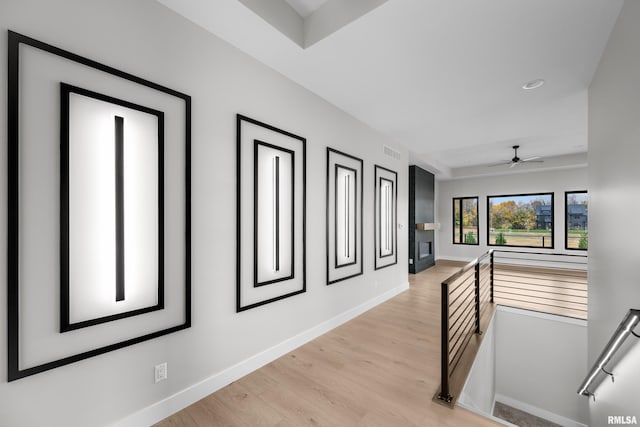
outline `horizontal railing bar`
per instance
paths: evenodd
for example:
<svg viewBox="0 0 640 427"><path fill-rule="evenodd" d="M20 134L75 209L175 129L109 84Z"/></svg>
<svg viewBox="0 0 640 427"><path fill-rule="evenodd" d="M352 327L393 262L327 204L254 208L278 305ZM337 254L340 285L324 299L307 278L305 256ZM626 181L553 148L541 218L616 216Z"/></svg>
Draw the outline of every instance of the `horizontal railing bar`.
<svg viewBox="0 0 640 427"><path fill-rule="evenodd" d="M472 322L471 321L474 317L465 316L462 320L463 321L459 322L457 327L455 331L451 332L450 330L449 334L451 338L452 337L458 336L460 331L464 331ZM451 340L452 342L450 348L452 349L454 348L456 343L453 342L453 337Z"/></svg>
<svg viewBox="0 0 640 427"><path fill-rule="evenodd" d="M529 281L519 280L510 277L509 279L503 278L494 278L494 286L510 286L519 285L529 287L553 288L587 292L587 284L573 283L560 281L558 282L550 280L538 280L532 279Z"/></svg>
<svg viewBox="0 0 640 427"><path fill-rule="evenodd" d="M588 269L580 267L564 267L555 265L557 262L552 265L545 264L545 260L534 260L518 259L522 261L535 261L538 263L524 262L499 262L497 258L494 264L495 268L506 269L514 269L533 270L537 271L544 270L551 270L555 272L561 272L566 271L580 273L586 273ZM579 266L587 266L589 265L580 263ZM562 261L558 262L562 264Z"/></svg>
<svg viewBox="0 0 640 427"><path fill-rule="evenodd" d="M498 294L504 294L520 296L525 297L535 298L552 301L557 301L565 303L578 304L583 305L587 305L587 302L581 303L583 302L567 301L563 299L551 298L550 298L533 295L527 295L520 293L516 293L503 290L499 289L498 288L495 292ZM574 297L579 299L588 300L587 298L583 297Z"/></svg>
<svg viewBox="0 0 640 427"><path fill-rule="evenodd" d="M477 263L482 259L486 257L488 257L490 252L487 252L470 262L463 267L458 271L443 281L443 283L445 283L450 284L463 274L470 270L474 268Z"/></svg>
<svg viewBox="0 0 640 427"><path fill-rule="evenodd" d="M494 250L494 258L498 253L515 254L529 254L533 255L556 256L566 256L571 257L588 258L588 256L583 254L578 254L556 253L545 253L529 251L512 251L498 250Z"/></svg>
<svg viewBox="0 0 640 427"><path fill-rule="evenodd" d="M486 291L480 293L480 300L482 301L486 301L485 297L490 294L490 290L488 289L484 290Z"/></svg>
<svg viewBox="0 0 640 427"><path fill-rule="evenodd" d="M494 259L494 263L502 265L520 265L520 263L506 263L504 262L500 263L497 261L502 260L524 261L544 263L563 264L569 264L574 265L587 266L588 263L568 261L564 260L542 259L517 258L509 257L502 257L496 256ZM536 265L528 264L535 267L540 265Z"/></svg>
<svg viewBox="0 0 640 427"><path fill-rule="evenodd" d="M506 282L509 284L501 283L495 287L497 288L518 289L526 291L537 292L542 292L550 294L567 295L582 298L587 298L588 294L587 290L583 289L564 288L559 286L535 285L531 283L525 283ZM549 288L554 290L550 291L545 289L535 289L538 288ZM567 292L552 292L554 291L569 291ZM515 285L511 284L515 283Z"/></svg>
<svg viewBox="0 0 640 427"><path fill-rule="evenodd" d="M449 322L455 324L460 317L465 317L466 312L468 311L472 303L473 299L473 292L457 306L454 311L451 312L449 316Z"/></svg>
<svg viewBox="0 0 640 427"><path fill-rule="evenodd" d="M529 270L521 268L513 269L497 267L493 270L496 275L503 275L513 277L526 277L530 278L551 277L566 277L578 279L586 281L587 277L586 271L581 274L570 274L559 272L545 272Z"/></svg>
<svg viewBox="0 0 640 427"><path fill-rule="evenodd" d="M449 294L450 306L451 307L455 305L457 301L461 298L461 296L468 294L469 290L471 290L474 288L473 283L473 281L465 286L455 290L457 291L453 294Z"/></svg>
<svg viewBox="0 0 640 427"><path fill-rule="evenodd" d="M517 260L512 258L503 258L505 259L496 258L495 267L498 268L513 269L513 267L517 267L525 269L529 269L538 271L541 270L566 271L577 272L582 272L586 273L588 264L575 264L567 266L557 265L562 263L565 261L546 262L546 260L537 260L517 259L524 262L505 262L508 260L515 261Z"/></svg>
<svg viewBox="0 0 640 427"><path fill-rule="evenodd" d="M529 280L524 280L526 278L521 278L519 281L517 277L509 276L504 277L494 277L494 284L501 283L510 283L523 284L529 286L553 287L577 290L582 291L582 290L587 291L587 283L581 283L562 281L527 278Z"/></svg>
<svg viewBox="0 0 640 427"><path fill-rule="evenodd" d="M451 335L455 335L458 331L459 327L467 321L469 317L468 314L471 311L468 309L464 311L462 315L457 318L449 328L450 334Z"/></svg>
<svg viewBox="0 0 640 427"><path fill-rule="evenodd" d="M487 286L485 285L490 284L490 277L488 276L486 276L482 278L481 277L480 284L481 289L484 286L482 285Z"/></svg>
<svg viewBox="0 0 640 427"><path fill-rule="evenodd" d="M499 286L515 286L519 285L525 287L530 287L553 288L588 292L587 284L574 283L570 282L547 280L538 280L532 279L529 281L519 280L510 277L509 279L501 278L494 278L494 285Z"/></svg>
<svg viewBox="0 0 640 427"><path fill-rule="evenodd" d="M466 340L469 335L473 333L473 327L465 329L461 332L456 341L456 345L450 348L450 353L451 355L448 363L452 363L454 361L458 354L464 346Z"/></svg>
<svg viewBox="0 0 640 427"><path fill-rule="evenodd" d="M459 322L457 328L452 333L450 328L450 336L456 336L458 332L462 329L464 329L463 326L465 326L469 324L471 319L475 318L474 317L467 314L463 317L461 317L462 321ZM472 309L469 313L473 313Z"/></svg>
<svg viewBox="0 0 640 427"><path fill-rule="evenodd" d="M506 300L514 301L529 304L536 305L552 307L557 308L570 310L580 312L587 312L587 308L576 308L565 305L558 305L532 301L533 300L523 300L514 298L506 297L497 297L495 298L501 301ZM497 303L500 304L500 302Z"/></svg>
<svg viewBox="0 0 640 427"><path fill-rule="evenodd" d="M468 288L462 291L450 302L449 307L453 307L458 300L464 295L469 295L470 291L472 293L474 288L473 286L469 286ZM464 301L466 300L466 296L465 297L460 301Z"/></svg>
<svg viewBox="0 0 640 427"><path fill-rule="evenodd" d="M449 305L450 308L456 307L460 304L465 301L471 291L472 294L474 287L472 286L468 286L468 287L462 290L454 297L452 302Z"/></svg>
<svg viewBox="0 0 640 427"><path fill-rule="evenodd" d="M466 329L461 330L460 334L456 336L456 341L454 346L450 347L450 353L453 354L457 353L464 343L464 337L466 337L470 332L472 333L474 332L473 323L467 325ZM454 356L450 356L450 360L453 360Z"/></svg>
<svg viewBox="0 0 640 427"><path fill-rule="evenodd" d="M456 309L456 311L457 315L449 317L450 321L450 323L456 324L456 323L460 318L464 318L471 307L470 306L472 302L472 299L468 299L466 304L460 304ZM452 324L449 329L450 331L453 327L453 326Z"/></svg>
<svg viewBox="0 0 640 427"><path fill-rule="evenodd" d="M451 285L448 286L450 286L449 295L453 295L458 289L468 286L469 284L473 282L474 277L471 275L465 278L458 278L461 279L455 287L451 287Z"/></svg>
<svg viewBox="0 0 640 427"><path fill-rule="evenodd" d="M546 276L551 275L577 277L584 277L588 274L587 270L563 268L555 266L552 267L548 266L533 266L529 264L507 264L501 263L499 264L495 264L494 270L501 271L507 273L533 274Z"/></svg>
<svg viewBox="0 0 640 427"><path fill-rule="evenodd" d="M473 330L470 330L466 337L465 336L464 345L456 356L457 360L453 361L452 360L453 367L451 367L451 372L455 371L462 356L468 345L471 340L471 338L473 335Z"/></svg>

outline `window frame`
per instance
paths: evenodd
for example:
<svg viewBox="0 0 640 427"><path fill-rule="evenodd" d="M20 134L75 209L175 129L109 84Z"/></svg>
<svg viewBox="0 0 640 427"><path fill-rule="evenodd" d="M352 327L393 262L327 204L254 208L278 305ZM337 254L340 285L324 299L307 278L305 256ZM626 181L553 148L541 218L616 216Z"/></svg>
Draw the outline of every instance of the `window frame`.
<svg viewBox="0 0 640 427"><path fill-rule="evenodd" d="M468 196L466 197L452 197L452 240L453 244L458 245L466 245L479 246L479 223L480 225L479 216L479 196ZM476 243L468 243L464 242L463 223L463 208L464 200L472 200L475 199L476 205L476 215L477 219L476 228ZM456 226L455 209L456 201L460 201L460 237L460 242L455 242L456 232Z"/></svg>
<svg viewBox="0 0 640 427"><path fill-rule="evenodd" d="M570 248L568 244L569 232L569 225L568 198L570 194L588 194L588 190L577 190L575 191L565 191L565 195L564 204L565 212L564 216L565 220L565 238L564 240L565 250L578 251L588 251L588 243L587 248L583 249L579 248ZM587 209L587 237L588 235L588 220L589 222L588 207ZM588 198L587 200L587 208L588 206Z"/></svg>
<svg viewBox="0 0 640 427"><path fill-rule="evenodd" d="M510 248L522 248L545 249L555 249L555 192L547 192L539 193L535 193L506 194L504 195L486 195L486 205L487 219L486 217L487 229L486 235L487 241L487 246ZM525 197L528 196L551 196L551 246L547 247L543 246L513 245L498 245L490 241L491 224L490 222L491 218L490 208L491 209L490 199L495 198L518 197Z"/></svg>

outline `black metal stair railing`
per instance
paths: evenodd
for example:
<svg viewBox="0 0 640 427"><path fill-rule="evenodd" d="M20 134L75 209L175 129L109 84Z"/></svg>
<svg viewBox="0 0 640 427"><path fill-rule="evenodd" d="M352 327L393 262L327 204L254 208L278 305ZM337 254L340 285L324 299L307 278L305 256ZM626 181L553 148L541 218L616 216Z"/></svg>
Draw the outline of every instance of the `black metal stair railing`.
<svg viewBox="0 0 640 427"><path fill-rule="evenodd" d="M493 250L492 249L465 266L457 272L442 282L441 287L441 387L436 399L446 403L451 403L454 398L451 393L450 386L451 375L457 367L473 335L482 333L481 328L481 322L489 305L493 303Z"/></svg>
<svg viewBox="0 0 640 427"><path fill-rule="evenodd" d="M460 370L459 365L473 337L482 334L482 325L488 321L487 311L497 305L502 305L558 315L586 319L587 315L587 255L495 250L491 249L466 265L441 283L441 389L436 395L437 401L453 405L455 398L452 388L459 393L471 363L463 363L464 369ZM474 358L471 350L466 356L468 362ZM473 347L477 349L481 340L474 340ZM455 383L452 387L452 377Z"/></svg>

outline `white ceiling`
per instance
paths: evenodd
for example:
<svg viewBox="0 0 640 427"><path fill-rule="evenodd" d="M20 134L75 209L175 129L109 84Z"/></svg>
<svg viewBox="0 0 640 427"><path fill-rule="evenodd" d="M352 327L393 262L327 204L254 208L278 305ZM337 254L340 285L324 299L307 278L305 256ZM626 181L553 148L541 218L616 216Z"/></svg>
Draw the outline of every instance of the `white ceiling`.
<svg viewBox="0 0 640 427"><path fill-rule="evenodd" d="M306 18L318 9L318 8L328 1L326 0L285 0L301 17Z"/></svg>
<svg viewBox="0 0 640 427"><path fill-rule="evenodd" d="M429 168L444 177L455 175L455 170L512 158L511 145L519 144L521 157L550 157L587 151L587 90L623 2L619 0L390 0L305 50L286 37L237 0L157 0L271 67L386 135L395 143L409 148L412 162ZM520 86L538 77L547 81L540 89L525 91ZM313 0L295 0L313 7Z"/></svg>

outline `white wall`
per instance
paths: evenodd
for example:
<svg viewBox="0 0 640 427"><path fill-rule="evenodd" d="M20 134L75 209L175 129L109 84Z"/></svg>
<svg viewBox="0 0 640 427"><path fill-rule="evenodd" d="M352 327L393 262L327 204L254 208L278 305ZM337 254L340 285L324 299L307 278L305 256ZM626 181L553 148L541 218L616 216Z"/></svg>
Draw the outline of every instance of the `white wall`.
<svg viewBox="0 0 640 427"><path fill-rule="evenodd" d="M483 331L485 335L479 348L473 364L457 403L465 408L470 409L487 416L491 416L493 412L494 398L496 391L496 362L495 345L496 339L495 334L496 316L494 315L489 324L486 331Z"/></svg>
<svg viewBox="0 0 640 427"><path fill-rule="evenodd" d="M634 227L640 207L640 169L637 162L640 156L640 87L637 80L640 73L640 2L626 0L591 86L589 96L589 168L588 172L590 199L589 332L589 364L593 363L629 308L640 308L640 286L638 276L639 251ZM608 367L616 373L615 382L606 381L596 389L596 402L589 402L591 426L607 425L607 416L623 415L640 417L640 411L637 386L640 382L640 344L632 337L634 359L625 358L627 363L613 363Z"/></svg>
<svg viewBox="0 0 640 427"><path fill-rule="evenodd" d="M585 321L498 306L495 330L496 377L495 388L497 401L510 405L566 426L588 424L587 402L584 397L577 395L576 390L583 378L587 367L587 358L585 352L587 341L587 329ZM597 427L605 424L590 424Z"/></svg>
<svg viewBox="0 0 640 427"><path fill-rule="evenodd" d="M63 0L2 0L0 7L0 58L7 58L6 32L8 28L191 95L192 101L192 250L193 328L10 383L6 383L6 346L0 348L0 426L91 426L111 423L180 391L357 306L407 283L407 226L398 231L398 265L373 272L373 164L377 163L398 171L399 221L406 224L408 172L407 153L401 146L402 160L395 160L382 154L382 143L393 144L368 127L152 0ZM307 293L238 314L235 313L235 113L242 113L307 138ZM325 286L325 147L329 145L364 159L364 242L365 254L364 275L332 286ZM6 139L0 137L0 199L6 203ZM6 289L6 227L0 227L0 289ZM0 292L0 342L7 343L6 291ZM153 384L153 365L168 361L169 380ZM0 99L7 100L6 65L0 68ZM6 102L0 102L0 135L7 135ZM6 209L0 209L0 224L6 224ZM42 286L58 286L56 277Z"/></svg>
<svg viewBox="0 0 640 427"><path fill-rule="evenodd" d="M471 260L488 250L487 241L487 196L530 193L545 193L554 192L555 227L554 232L554 250L544 250L555 253L562 252L578 252L564 250L564 203L565 191L587 190L587 172L586 167L562 170L555 170L486 177L471 178L442 181L437 181L437 215L436 222L441 223L441 228L437 234L436 253L436 259ZM479 196L479 245L453 245L452 240L452 197Z"/></svg>

